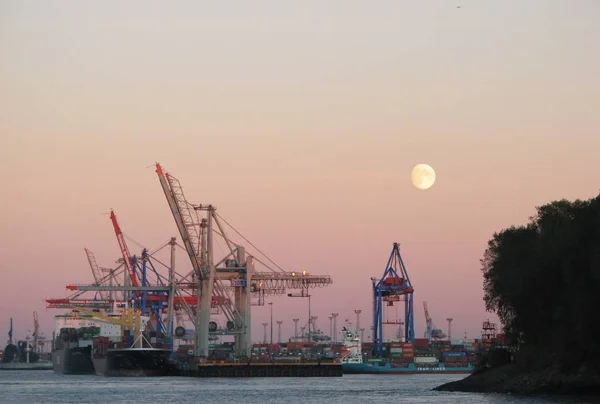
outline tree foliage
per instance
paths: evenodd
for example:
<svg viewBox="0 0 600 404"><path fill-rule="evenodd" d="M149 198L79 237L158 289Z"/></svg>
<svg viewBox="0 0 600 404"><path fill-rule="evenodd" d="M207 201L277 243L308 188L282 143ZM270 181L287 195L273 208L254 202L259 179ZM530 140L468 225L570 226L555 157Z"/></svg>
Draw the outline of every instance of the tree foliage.
<svg viewBox="0 0 600 404"><path fill-rule="evenodd" d="M493 235L481 261L484 278L484 298L487 310L497 313L509 343L518 345L532 363L541 366L558 363L564 368L572 368L584 364L600 368L600 260L600 195L587 201L555 201L537 208L536 213L525 226L513 226Z"/></svg>

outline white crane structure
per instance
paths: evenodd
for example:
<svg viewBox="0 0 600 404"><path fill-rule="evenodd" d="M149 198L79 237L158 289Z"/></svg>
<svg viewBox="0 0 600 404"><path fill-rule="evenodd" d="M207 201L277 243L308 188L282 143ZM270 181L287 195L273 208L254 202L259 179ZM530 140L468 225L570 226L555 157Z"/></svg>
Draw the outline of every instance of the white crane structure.
<svg viewBox="0 0 600 404"><path fill-rule="evenodd" d="M304 270L301 276L295 272L286 272L275 264L279 271L259 272L255 270L254 257L246 254L245 247L236 244L227 237L222 222L227 224L247 242L250 242L217 214L214 206L210 204L192 204L187 201L180 183L174 176L164 170L160 164L156 162L156 172L192 266L191 278L193 283L197 283L197 310L195 316L186 309L195 326L195 356L202 358L208 356L209 332L211 299L214 295L220 298L219 303L227 321L229 333L235 336L236 353L240 356L250 357L252 344L251 333L251 293L263 288L283 291L287 288L304 289L311 287L321 287L331 284L331 278L327 276L318 276L308 275ZM214 252L214 234L220 235L230 251L217 262ZM229 298L227 286L234 288L233 299Z"/></svg>

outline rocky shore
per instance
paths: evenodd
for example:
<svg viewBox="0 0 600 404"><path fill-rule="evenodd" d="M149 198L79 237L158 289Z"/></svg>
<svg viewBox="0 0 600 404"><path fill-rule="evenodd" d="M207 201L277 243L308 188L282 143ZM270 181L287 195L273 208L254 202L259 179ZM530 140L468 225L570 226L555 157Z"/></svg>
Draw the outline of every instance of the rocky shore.
<svg viewBox="0 0 600 404"><path fill-rule="evenodd" d="M509 364L473 373L464 379L452 382L437 387L433 390L440 391L494 393L507 393L525 395L550 394L555 395L573 395L600 396L600 375L596 372L582 366L578 371L567 374L563 373L556 366L537 371L529 371L521 369L515 364Z"/></svg>

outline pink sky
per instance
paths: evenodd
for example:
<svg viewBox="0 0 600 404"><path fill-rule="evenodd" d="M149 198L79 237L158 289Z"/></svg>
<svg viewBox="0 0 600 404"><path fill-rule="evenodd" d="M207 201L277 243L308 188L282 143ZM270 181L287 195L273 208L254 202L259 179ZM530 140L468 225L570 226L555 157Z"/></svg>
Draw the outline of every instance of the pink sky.
<svg viewBox="0 0 600 404"><path fill-rule="evenodd" d="M92 279L83 248L91 248L102 266L110 266L120 254L107 212L114 207L125 234L153 249L178 233L152 166L156 160L181 180L190 201L216 204L218 212L284 268L332 275L335 284L314 294L313 311L322 329L328 330L327 314L334 312L353 319L353 309L363 309L362 325L371 324L371 277L382 273L394 240L402 243L402 253L415 288L416 336L424 332L423 300L427 301L436 325L446 330L445 317L453 317L454 336L478 337L482 320L492 317L484 311L479 260L493 231L525 222L536 206L557 198L587 198L598 194L600 103L599 3L595 0L559 1L464 0L458 10L454 1L382 1L305 2L295 5L270 0L236 4L185 2L176 7L157 2L75 2L66 7L61 3L8 1L0 5L0 171L4 182L0 215L0 332L5 338L11 315L15 320L15 337L22 338L32 327L32 310L38 310L44 334L50 336L55 310L45 310L44 298L64 296L67 283L86 283ZM306 318L306 302L282 297L275 299L275 319L283 320L284 337L293 331L292 317ZM429 163L437 172L437 183L427 191L416 190L410 183L410 171L416 163ZM254 308L253 339L262 339L262 322L268 321L269 307Z"/></svg>

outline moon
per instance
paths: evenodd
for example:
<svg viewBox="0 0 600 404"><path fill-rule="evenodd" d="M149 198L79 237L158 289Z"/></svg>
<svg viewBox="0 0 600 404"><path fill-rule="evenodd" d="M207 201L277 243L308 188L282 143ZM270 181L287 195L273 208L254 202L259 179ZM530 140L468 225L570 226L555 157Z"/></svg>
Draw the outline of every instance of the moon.
<svg viewBox="0 0 600 404"><path fill-rule="evenodd" d="M430 188L435 183L436 177L435 172L432 167L426 164L417 164L413 169L411 173L411 180L414 186L419 189L424 190Z"/></svg>

